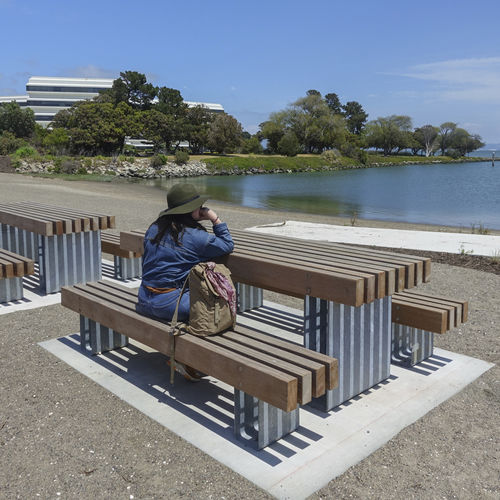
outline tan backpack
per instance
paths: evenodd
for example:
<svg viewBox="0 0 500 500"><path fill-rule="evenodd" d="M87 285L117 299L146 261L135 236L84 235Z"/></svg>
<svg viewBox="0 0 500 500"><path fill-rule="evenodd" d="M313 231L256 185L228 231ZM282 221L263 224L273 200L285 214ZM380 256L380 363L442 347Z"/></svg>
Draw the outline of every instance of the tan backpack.
<svg viewBox="0 0 500 500"><path fill-rule="evenodd" d="M231 271L224 265L211 262L204 262L196 265L192 268L182 288L170 326L169 334L173 337L170 363L171 369L170 383L173 384L175 368L175 337L187 332L193 335L203 337L217 334L234 327L236 323L236 314L235 303L231 305L226 293L226 298L216 290L211 281L207 276L207 272L213 272L223 279L234 302L236 298L236 291L231 278ZM177 319L180 300L188 282L190 294L190 309L189 324L178 323Z"/></svg>

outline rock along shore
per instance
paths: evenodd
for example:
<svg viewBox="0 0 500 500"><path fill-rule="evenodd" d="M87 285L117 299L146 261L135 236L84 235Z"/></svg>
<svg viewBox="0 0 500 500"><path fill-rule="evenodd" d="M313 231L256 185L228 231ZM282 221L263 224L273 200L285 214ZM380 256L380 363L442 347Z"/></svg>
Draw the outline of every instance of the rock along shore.
<svg viewBox="0 0 500 500"><path fill-rule="evenodd" d="M164 177L171 178L193 177L207 175L244 175L267 174L341 170L350 169L358 169L374 167L395 166L391 163L376 163L353 165L345 165L337 164L289 169L283 168L263 168L256 159L256 167L240 167L236 164L232 167L216 168L198 160L192 160L182 165L178 165L174 162L168 161L165 165L153 166L151 157L141 158L128 158L124 160L112 158L99 158L68 159L63 161L58 160L40 161L29 159L21 160L15 167L15 172L30 174L48 174L53 173L106 175L133 178L151 179ZM425 163L443 163L439 160L430 160L426 162L403 161L397 165L407 165ZM452 161L458 163L465 161L478 161L474 159Z"/></svg>

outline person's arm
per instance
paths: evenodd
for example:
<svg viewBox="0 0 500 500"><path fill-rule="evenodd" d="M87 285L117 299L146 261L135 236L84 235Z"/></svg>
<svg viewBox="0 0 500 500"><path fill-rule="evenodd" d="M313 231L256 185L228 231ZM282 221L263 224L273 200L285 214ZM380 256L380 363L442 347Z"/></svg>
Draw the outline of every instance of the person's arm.
<svg viewBox="0 0 500 500"><path fill-rule="evenodd" d="M208 220L212 222L213 226L213 234L207 234L207 240L203 250L203 258L211 258L227 254L232 252L234 248L234 244L228 229L227 224L222 221L215 211L206 207L202 207L199 212L200 217L199 220Z"/></svg>

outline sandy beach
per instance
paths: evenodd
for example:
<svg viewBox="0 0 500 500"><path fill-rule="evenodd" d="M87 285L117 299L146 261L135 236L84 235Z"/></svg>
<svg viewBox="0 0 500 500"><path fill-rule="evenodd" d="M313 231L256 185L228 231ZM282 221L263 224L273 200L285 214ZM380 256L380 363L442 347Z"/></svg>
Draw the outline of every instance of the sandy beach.
<svg viewBox="0 0 500 500"><path fill-rule="evenodd" d="M268 498L265 492L114 396L38 346L38 342L79 331L78 315L57 304L37 309L10 313L0 317L0 349L2 362L0 366L0 447L2 459L0 471L0 498ZM442 256L433 264L431 282L422 286L425 291L462 298L469 301L469 322L435 339L436 346L494 363L494 367L459 393L401 432L380 449L317 492L310 498L417 498L497 499L500 495L500 370L498 366L500 359L500 274L456 265L457 260ZM138 184L75 182L0 173L0 201L5 202L30 200L116 215L117 231L145 228L166 205L164 191ZM331 217L248 209L221 203L209 203L230 227L243 228L290 219L328 224L351 225L349 220ZM452 228L358 220L357 225L437 231L456 231ZM300 300L266 292L265 297L277 302L301 308Z"/></svg>

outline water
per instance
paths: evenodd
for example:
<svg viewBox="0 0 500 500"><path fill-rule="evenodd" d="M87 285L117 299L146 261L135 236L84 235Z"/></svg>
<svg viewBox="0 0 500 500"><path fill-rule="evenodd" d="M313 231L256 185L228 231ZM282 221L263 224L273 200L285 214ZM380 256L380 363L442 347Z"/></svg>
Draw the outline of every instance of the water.
<svg viewBox="0 0 500 500"><path fill-rule="evenodd" d="M372 168L331 172L232 176L210 176L181 180L181 182L191 182L214 199L251 207L349 217L355 215L360 218L404 222L454 226L470 229L472 224L481 225L489 229L500 229L500 157L492 168L491 162L470 162L458 164L438 164ZM180 180L155 180L153 184L165 190Z"/></svg>

